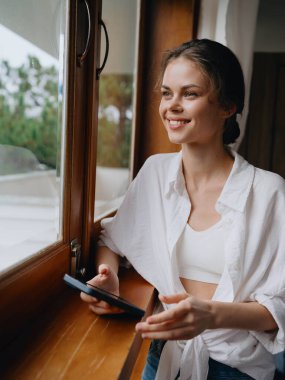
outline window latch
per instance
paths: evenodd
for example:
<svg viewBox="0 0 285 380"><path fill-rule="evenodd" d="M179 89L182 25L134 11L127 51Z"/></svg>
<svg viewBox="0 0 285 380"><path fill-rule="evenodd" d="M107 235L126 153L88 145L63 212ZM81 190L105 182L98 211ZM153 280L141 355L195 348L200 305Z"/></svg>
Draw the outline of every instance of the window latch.
<svg viewBox="0 0 285 380"><path fill-rule="evenodd" d="M75 239L71 241L71 275L74 277L82 277L85 275L86 271L86 269L84 268L80 268L81 248L81 244L77 241L79 240Z"/></svg>

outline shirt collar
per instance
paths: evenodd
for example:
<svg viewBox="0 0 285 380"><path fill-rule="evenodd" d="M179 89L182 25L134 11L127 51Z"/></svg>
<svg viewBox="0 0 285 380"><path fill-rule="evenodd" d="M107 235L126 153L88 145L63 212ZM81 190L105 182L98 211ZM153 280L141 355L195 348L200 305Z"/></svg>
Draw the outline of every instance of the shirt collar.
<svg viewBox="0 0 285 380"><path fill-rule="evenodd" d="M222 192L218 200L216 205L217 211L222 212L225 206L232 209L243 212L251 189L254 177L254 166L250 164L242 157L238 153L231 149L231 153L234 158L234 163L232 169L228 178L225 184Z"/></svg>
<svg viewBox="0 0 285 380"><path fill-rule="evenodd" d="M182 194L183 190L185 186L185 182L182 169L182 153L181 151L177 153L176 153L173 158L169 165L168 172L166 177L166 181L165 196L169 197L173 190L174 190L180 194Z"/></svg>
<svg viewBox="0 0 285 380"><path fill-rule="evenodd" d="M231 149L231 153L234 158L234 163L232 169L221 194L217 201L216 208L219 213L223 213L226 207L243 213L246 203L254 178L254 167L251 165L235 151ZM166 179L166 184L165 195L169 196L173 190L182 195L185 188L185 183L182 168L182 152L180 151L179 153L175 154L170 164Z"/></svg>

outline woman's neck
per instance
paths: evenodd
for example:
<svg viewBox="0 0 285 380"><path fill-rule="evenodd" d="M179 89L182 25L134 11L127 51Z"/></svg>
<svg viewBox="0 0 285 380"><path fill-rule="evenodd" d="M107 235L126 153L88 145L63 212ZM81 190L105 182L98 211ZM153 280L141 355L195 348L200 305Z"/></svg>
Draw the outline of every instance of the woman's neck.
<svg viewBox="0 0 285 380"><path fill-rule="evenodd" d="M213 181L221 183L222 182L224 183L228 177L232 168L234 160L229 151L226 150L223 145L216 147L212 146L210 147L183 145L182 146L182 156L184 176L188 186L198 189L208 183Z"/></svg>

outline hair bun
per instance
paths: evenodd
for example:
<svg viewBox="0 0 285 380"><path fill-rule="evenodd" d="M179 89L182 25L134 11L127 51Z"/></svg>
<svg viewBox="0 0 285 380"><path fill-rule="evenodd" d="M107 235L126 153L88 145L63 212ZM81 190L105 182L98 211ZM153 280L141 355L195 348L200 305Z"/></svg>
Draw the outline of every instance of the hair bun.
<svg viewBox="0 0 285 380"><path fill-rule="evenodd" d="M226 145L234 143L236 141L240 134L240 130L239 125L236 119L236 115L234 115L228 119L227 120L225 124L225 126L223 134L223 143Z"/></svg>

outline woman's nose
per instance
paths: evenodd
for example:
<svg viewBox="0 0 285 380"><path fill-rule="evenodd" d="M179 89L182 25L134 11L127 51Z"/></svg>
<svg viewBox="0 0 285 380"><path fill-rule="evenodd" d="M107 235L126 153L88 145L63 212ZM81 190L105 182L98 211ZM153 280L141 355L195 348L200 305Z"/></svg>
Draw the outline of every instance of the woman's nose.
<svg viewBox="0 0 285 380"><path fill-rule="evenodd" d="M174 112L179 112L183 110L183 109L180 99L178 97L174 97L170 100L169 105L169 110L173 111Z"/></svg>

